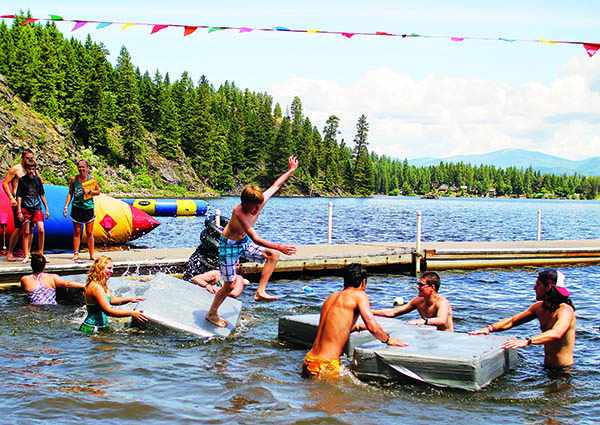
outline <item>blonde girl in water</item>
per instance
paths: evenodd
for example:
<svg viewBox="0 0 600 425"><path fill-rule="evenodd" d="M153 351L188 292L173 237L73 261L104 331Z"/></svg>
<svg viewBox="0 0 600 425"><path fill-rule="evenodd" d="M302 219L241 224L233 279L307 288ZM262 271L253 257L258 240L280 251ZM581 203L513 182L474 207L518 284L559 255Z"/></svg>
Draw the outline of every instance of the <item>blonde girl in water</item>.
<svg viewBox="0 0 600 425"><path fill-rule="evenodd" d="M85 301L88 314L81 325L80 330L86 332L93 332L104 329L108 324L107 316L120 317L133 317L136 321L145 322L148 320L142 311L131 311L115 309L111 306L116 305L122 305L128 303L136 303L145 299L144 297L122 298L112 296L108 287L107 282L113 273L113 262L111 258L106 256L100 256L94 262L90 268L86 281L84 292Z"/></svg>

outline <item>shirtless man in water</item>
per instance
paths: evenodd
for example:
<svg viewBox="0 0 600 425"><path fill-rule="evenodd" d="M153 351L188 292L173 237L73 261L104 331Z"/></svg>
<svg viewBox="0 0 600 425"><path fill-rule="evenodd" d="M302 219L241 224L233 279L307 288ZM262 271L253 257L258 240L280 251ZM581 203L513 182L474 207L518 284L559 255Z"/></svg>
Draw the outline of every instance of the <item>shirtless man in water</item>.
<svg viewBox="0 0 600 425"><path fill-rule="evenodd" d="M396 346L408 346L406 342L392 337L384 331L375 319L370 307L369 298L365 291L367 283L367 272L362 264L354 263L347 267L344 279L344 289L330 295L325 301L322 306L318 331L312 348L307 354L302 365L302 376L308 378L328 375L333 376L337 375L340 368L339 358L350 333L354 328L359 315L375 338L386 344Z"/></svg>
<svg viewBox="0 0 600 425"><path fill-rule="evenodd" d="M521 348L534 344L544 344L545 357L544 362L547 367L560 368L571 366L574 362L573 354L574 350L576 321L575 308L570 298L570 293L564 285L565 276L562 272L555 270L547 270L539 273L534 288L537 302L524 311L509 318L503 319L476 331L470 332L471 335L488 334L492 332L503 331L538 318L542 333L523 339L510 339L504 343L504 348L511 349Z"/></svg>
<svg viewBox="0 0 600 425"><path fill-rule="evenodd" d="M377 316L392 317L396 317L412 311L416 309L419 313L422 319L407 321L411 325L429 325L436 326L439 331L453 331L453 319L451 306L447 299L438 293L440 285L440 276L435 272L425 272L420 276L418 284L418 296L414 298L407 304L392 308L373 310L373 314Z"/></svg>
<svg viewBox="0 0 600 425"><path fill-rule="evenodd" d="M292 246L276 244L259 237L253 227L267 201L279 190L284 183L298 167L298 159L294 156L290 156L288 160L289 169L275 181L271 187L263 192L256 186L246 186L241 195L241 204L235 206L230 220L224 229L219 242L219 261L223 285L217 293L209 310L206 315L206 319L217 326L222 327L227 326L227 322L218 316L218 309L232 290L236 275L236 263L241 256L249 260L264 264L258 288L253 299L257 301L274 301L277 297L266 294L266 286L280 256L280 252L290 256L296 252L296 248Z"/></svg>
<svg viewBox="0 0 600 425"><path fill-rule="evenodd" d="M22 223L18 217L16 194L18 182L19 178L26 174L25 163L34 159L34 152L26 147L22 152L22 158L20 162L14 165L9 169L5 178L2 184L4 190L10 201L13 212L14 230L11 235L9 242L7 253L7 261L14 262L14 249L22 233ZM34 173L41 178L41 177L37 171ZM32 232L29 243L31 245Z"/></svg>

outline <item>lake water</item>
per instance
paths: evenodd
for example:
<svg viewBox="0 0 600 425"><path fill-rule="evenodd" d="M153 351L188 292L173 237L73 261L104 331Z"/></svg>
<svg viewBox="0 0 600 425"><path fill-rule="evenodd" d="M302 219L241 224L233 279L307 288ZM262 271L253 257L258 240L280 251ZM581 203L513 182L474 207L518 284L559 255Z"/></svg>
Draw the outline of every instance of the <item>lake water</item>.
<svg viewBox="0 0 600 425"><path fill-rule="evenodd" d="M318 313L325 297L342 287L340 278L329 277L271 281L267 289L281 299L269 304L253 302L254 283L238 298L244 303L242 326L227 340L202 341L185 335L127 329L117 320L115 332L90 336L76 331L85 311L74 307L30 307L21 293L0 292L0 382L0 409L4 423L19 424L45 423L138 423L157 424L220 423L351 424L430 424L434 422L459 424L562 423L592 424L600 415L600 315L597 307L600 266L563 267L577 312L577 335L574 372L565 375L543 368L543 346L520 349L518 366L477 393L415 384L411 385L362 383L349 372L339 380L302 380L299 371L306 350L282 344L277 338L278 317L291 314ZM417 210L423 212L423 240L535 240L538 208L542 210L542 239L567 239L600 238L600 202L585 201L552 201L461 199L422 200L414 198L377 197L372 199L272 198L255 226L261 236L278 243L324 243L327 239L327 202L333 202L333 242L380 241L414 241ZM443 272L440 292L452 302L457 333L476 329L528 307L534 300L535 268ZM161 247L196 247L205 218L163 218L158 229L134 243L138 246ZM397 295L407 300L417 294L413 276L378 274L369 277L367 292L374 307L390 306ZM210 206L228 217L238 198L211 199ZM540 332L536 321L514 329L511 334L525 336ZM315 292L305 293L300 288L309 284ZM405 320L417 318L413 312Z"/></svg>

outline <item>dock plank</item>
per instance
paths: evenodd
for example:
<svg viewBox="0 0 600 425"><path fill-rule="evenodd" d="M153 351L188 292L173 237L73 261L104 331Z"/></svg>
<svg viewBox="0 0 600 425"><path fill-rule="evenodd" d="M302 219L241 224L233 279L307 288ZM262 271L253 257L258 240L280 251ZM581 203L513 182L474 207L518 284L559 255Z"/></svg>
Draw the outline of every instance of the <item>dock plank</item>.
<svg viewBox="0 0 600 425"><path fill-rule="evenodd" d="M419 248L424 259L421 270L440 270L497 267L518 267L527 266L536 267L559 266L571 264L600 264L600 239L583 240L452 242L423 242ZM363 263L367 268L382 268L414 270L415 262L419 257L416 253L414 242L364 242L358 243L297 245L297 253L291 256L282 254L274 273L312 273L331 274L353 262ZM162 272L177 273L182 271L195 248L137 249L98 251L96 255L110 255L114 260L116 273ZM63 275L87 273L92 263L82 252L79 262L73 262L71 253L46 255L51 261L46 268L47 272ZM16 284L22 275L30 273L30 264L10 263L0 258L0 282ZM263 268L260 264L250 262L241 264L241 272L246 275L258 275Z"/></svg>

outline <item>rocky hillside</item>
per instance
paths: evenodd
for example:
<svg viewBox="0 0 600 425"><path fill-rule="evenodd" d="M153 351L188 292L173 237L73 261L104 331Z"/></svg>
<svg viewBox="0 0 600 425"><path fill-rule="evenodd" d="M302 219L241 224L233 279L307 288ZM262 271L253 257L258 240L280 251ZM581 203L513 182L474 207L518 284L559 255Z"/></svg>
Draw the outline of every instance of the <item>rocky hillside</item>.
<svg viewBox="0 0 600 425"><path fill-rule="evenodd" d="M4 178L9 167L19 161L22 149L28 147L34 151L39 169L46 183L67 185L69 177L77 173L75 162L79 159L85 159L90 164L92 174L96 176L103 192L115 196L153 196L202 197L215 196L214 192L207 188L191 167L185 163L185 158L180 162L166 160L155 151L155 139L151 134L147 135L145 161L145 166L141 169L129 169L122 165L113 168L104 158L97 156L90 150L77 146L66 124L55 122L35 111L13 94L8 87L6 79L0 74L0 172ZM119 142L115 136L112 141L118 146Z"/></svg>

